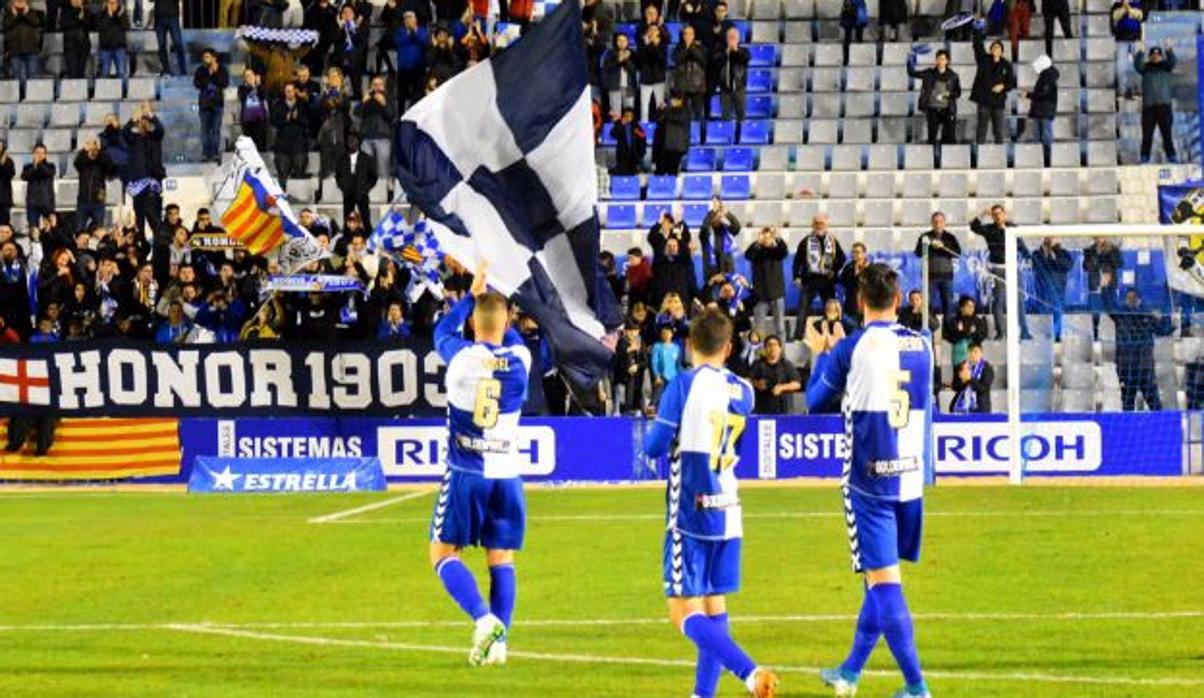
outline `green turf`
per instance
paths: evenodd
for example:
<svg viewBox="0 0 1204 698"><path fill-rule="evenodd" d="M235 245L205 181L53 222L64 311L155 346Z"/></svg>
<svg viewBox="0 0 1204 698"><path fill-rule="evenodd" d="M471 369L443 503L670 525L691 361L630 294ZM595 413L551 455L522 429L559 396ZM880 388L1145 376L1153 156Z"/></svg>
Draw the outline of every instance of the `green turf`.
<svg viewBox="0 0 1204 698"><path fill-rule="evenodd" d="M692 661L691 646L665 622L660 578L662 492L627 488L607 490L536 489L529 492L529 545L520 558L520 600L510 651L587 657L586 663L516 657L504 668L469 669L465 662L470 627L443 594L426 560L425 537L431 498L423 497L346 519L371 523L312 525L307 518L397 496L397 492L367 496L0 495L0 696L689 696L693 673L690 667L603 661L616 658ZM1204 696L1204 617L1187 613L1204 610L1204 492L1197 488L945 487L930 492L923 564L905 569L906 588L930 685L937 696L1010 697ZM860 600L859 579L849 573L845 536L835 489L748 489L743 495L747 515L743 591L729 602L736 637L760 662L785 667L783 696L826 696L809 668L839 662L847 648L853 621L813 616L855 614ZM886 645L879 645L862 686L863 696L889 696L899 684ZM1180 612L1175 618L1072 618L1059 613ZM606 625L522 624L575 619L646 621ZM35 629L28 625L131 624L135 628ZM172 623L260 636L240 637L161 627ZM744 695L737 682L724 678L721 696ZM1000 621L967 616L975 613L1024 615ZM1176 680L1180 685L1134 682Z"/></svg>

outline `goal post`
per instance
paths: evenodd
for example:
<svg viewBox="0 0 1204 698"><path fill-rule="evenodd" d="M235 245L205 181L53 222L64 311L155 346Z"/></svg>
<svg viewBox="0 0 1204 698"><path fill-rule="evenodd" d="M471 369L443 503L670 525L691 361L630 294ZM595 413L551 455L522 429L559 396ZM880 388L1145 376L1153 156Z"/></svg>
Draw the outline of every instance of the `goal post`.
<svg viewBox="0 0 1204 698"><path fill-rule="evenodd" d="M1064 341L1052 327L1049 336L1022 342L1026 302L1036 305L1042 300L1026 290L1034 280L1033 252L1040 252L1044 238L1057 238L1067 250L1075 252L1074 287L1080 298L1086 290L1087 273L1081 263L1096 237L1111 240L1131 261L1122 278L1112 277L1110 303L1123 303L1124 288L1157 288L1161 283L1165 299L1151 317L1166 317L1167 325L1178 320L1177 313L1189 318L1191 309L1177 306L1185 285L1199 284L1200 294L1187 294L1204 298L1204 225L1171 225L1154 224L1046 225L1008 227L1005 232L1006 349L1008 473L1011 484L1020 484L1025 480L1029 455L1025 453L1025 438L1034 427L1026 427L1026 413L1034 410L1023 401L1026 382L1043 362L1049 361L1050 393L1054 391L1052 380L1056 363L1062 372L1058 391L1064 391L1068 375L1080 375L1077 351L1089 347L1096 361L1116 344L1105 349L1086 322L1071 323ZM1114 411L1118 406L1112 400L1094 400L1104 394L1102 379L1115 380L1119 372L1113 364L1093 363L1090 375L1095 376L1095 366L1099 366L1100 389L1092 388L1092 402L1084 404L1066 399L1073 396L1060 392L1064 411ZM1204 359L1198 350L1204 339L1193 339L1191 361ZM1168 409L1178 409L1178 390L1164 401ZM1184 346L1164 346L1175 351L1175 362L1184 361ZM1055 312L1045 307L1040 309L1060 318L1066 298L1064 294ZM1096 306L1082 314L1107 315ZM1192 307L1204 311L1204 301L1192 301ZM1048 411L1054 412L1052 396L1047 398ZM1178 338L1181 328L1176 323L1172 336ZM1115 312L1124 313L1118 304L1109 308ZM1109 365L1113 376L1105 376ZM1097 298L1101 295L1098 287L1094 293Z"/></svg>

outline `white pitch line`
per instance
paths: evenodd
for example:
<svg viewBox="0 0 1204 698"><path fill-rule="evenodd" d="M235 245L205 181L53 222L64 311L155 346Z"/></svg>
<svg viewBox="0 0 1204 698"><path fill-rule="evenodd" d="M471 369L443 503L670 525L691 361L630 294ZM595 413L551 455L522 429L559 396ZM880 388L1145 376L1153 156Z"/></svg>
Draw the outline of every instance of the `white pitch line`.
<svg viewBox="0 0 1204 698"><path fill-rule="evenodd" d="M242 639L320 646L382 649L423 653L450 654L464 654L464 648L438 645L431 645L266 633L209 626L184 625L168 625L168 629L184 633L211 635ZM1204 679L1191 679L1171 677L1149 678L1061 675L1036 672L997 673L925 670L928 677L954 680L994 682L1026 682L1142 686L1204 686ZM512 650L507 654L511 658L548 662L633 666L678 667L694 667L694 661L649 658L530 652ZM815 674L819 672L819 667L801 666L775 666L776 670L784 673ZM884 676L895 676L896 672L881 670L870 670L863 673Z"/></svg>
<svg viewBox="0 0 1204 698"><path fill-rule="evenodd" d="M407 629L458 627L465 625L463 620L432 620L428 621L359 621L231 622L200 621L196 622L56 624L0 625L0 632L70 632L145 631L172 629L177 626L204 627L239 630L302 629ZM913 614L916 621L1078 621L1204 619L1204 610L1184 610L1180 611L1148 611L1025 613L930 612ZM659 617L642 618L580 619L534 619L520 621L523 627L549 627L646 626L667 624L667 619ZM856 614L797 614L793 615L745 615L729 619L733 624L800 623L845 622L856 620Z"/></svg>
<svg viewBox="0 0 1204 698"><path fill-rule="evenodd" d="M354 516L397 504L424 496L433 493L433 488L409 493L400 496L350 509L308 519L308 523L315 524L324 524L337 522L348 517Z"/></svg>
<svg viewBox="0 0 1204 698"><path fill-rule="evenodd" d="M952 518L991 518L1014 517L1028 518L1041 517L1050 518L1116 516L1204 516L1204 509L1188 510L1089 510L1067 511L1042 511L1032 512L1017 510L945 511L925 512L925 517ZM535 515L526 517L528 521L562 522L587 522L664 520L664 514L633 513L628 514L570 515ZM801 511L797 512L743 512L743 519L797 519L842 518L843 514L838 511ZM410 517L405 518L355 519L342 519L322 522L352 525L402 524L428 522L429 518Z"/></svg>

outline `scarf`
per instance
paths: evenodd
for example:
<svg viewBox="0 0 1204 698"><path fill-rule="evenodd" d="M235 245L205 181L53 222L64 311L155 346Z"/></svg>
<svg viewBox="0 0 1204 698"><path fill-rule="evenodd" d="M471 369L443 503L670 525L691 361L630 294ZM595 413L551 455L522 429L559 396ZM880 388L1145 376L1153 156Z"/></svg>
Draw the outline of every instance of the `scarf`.
<svg viewBox="0 0 1204 698"><path fill-rule="evenodd" d="M980 379L985 366L985 360L980 360L971 369L971 381L964 386L958 395L953 406L953 412L959 414L967 414L976 412L978 406L977 401L977 394L973 387L973 383L977 382Z"/></svg>
<svg viewBox="0 0 1204 698"><path fill-rule="evenodd" d="M345 38L344 49L345 53L349 54L353 52L355 48L356 29L354 20L344 23L343 27Z"/></svg>
<svg viewBox="0 0 1204 698"><path fill-rule="evenodd" d="M835 252L835 241L831 235L826 235L822 238L813 234L807 237L807 257L809 267L812 273L822 273L830 271L833 263Z"/></svg>

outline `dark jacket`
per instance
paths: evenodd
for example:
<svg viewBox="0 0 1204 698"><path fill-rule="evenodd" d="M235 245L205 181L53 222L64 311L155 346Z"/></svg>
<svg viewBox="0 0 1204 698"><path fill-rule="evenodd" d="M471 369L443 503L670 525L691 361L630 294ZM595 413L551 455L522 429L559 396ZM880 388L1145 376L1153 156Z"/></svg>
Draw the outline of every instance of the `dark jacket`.
<svg viewBox="0 0 1204 698"><path fill-rule="evenodd" d="M1112 279L1106 288L1115 289L1119 284L1119 272L1123 267L1123 259L1119 247L1112 245L1102 251L1093 244L1083 250L1082 268L1087 274L1088 290L1093 293L1101 290L1101 272L1110 272Z"/></svg>
<svg viewBox="0 0 1204 698"><path fill-rule="evenodd" d="M697 283L693 262L689 254L685 252L680 252L675 257L671 258L663 254L658 254L653 261L653 274L652 303L653 307L658 307L667 293L677 293L688 308L697 293Z"/></svg>
<svg viewBox="0 0 1204 698"><path fill-rule="evenodd" d="M629 50L626 60L620 61L618 50L613 48L607 51L603 59L602 72L603 89L611 91L620 89L621 71L626 74L627 86L630 90L637 86L635 53ZM612 110L617 111L617 105L612 105Z"/></svg>
<svg viewBox="0 0 1204 698"><path fill-rule="evenodd" d="M944 340L952 344L957 344L964 341L970 344L981 343L989 337L986 318L981 316L966 317L959 313L947 319L944 323L944 328L942 333Z"/></svg>
<svg viewBox="0 0 1204 698"><path fill-rule="evenodd" d="M1037 294L1039 298L1048 302L1060 303L1064 299L1069 272L1073 266L1073 261L1068 252L1058 244L1048 251L1043 244L1031 251L1031 258L1035 277Z"/></svg>
<svg viewBox="0 0 1204 698"><path fill-rule="evenodd" d="M690 115L685 106L673 107L670 103L658 113L658 126L656 137L663 151L673 153L684 153L690 148Z"/></svg>
<svg viewBox="0 0 1204 698"><path fill-rule="evenodd" d="M1123 384L1132 381L1142 382L1151 380L1154 373L1154 337L1159 336L1170 336L1173 332L1171 317L1154 311L1140 304L1135 310L1126 306L1117 307L1114 296L1105 296L1105 306L1115 324L1116 358L1116 368L1119 379Z"/></svg>
<svg viewBox="0 0 1204 698"><path fill-rule="evenodd" d="M984 359L982 371L976 381L972 376L969 382L963 383L955 370L952 386L954 396L950 404L950 412L953 412L958 401L958 397L963 389L968 386L976 395L976 408L971 412L976 413L988 413L992 412L991 395L991 388L994 382L995 374L993 366Z"/></svg>
<svg viewBox="0 0 1204 698"><path fill-rule="evenodd" d="M1147 54L1143 51L1138 51L1133 58L1134 68L1142 77L1142 107L1147 107L1159 105L1171 105L1173 101L1172 73L1177 63L1173 49L1166 49L1162 62L1154 63L1146 60Z"/></svg>
<svg viewBox="0 0 1204 698"><path fill-rule="evenodd" d="M830 258L823 254L826 259L820 268L813 268L808 250L811 241L815 236L814 232L804 236L799 242L793 262L792 278L799 279L803 285L820 284L833 284L839 271L845 266L847 258L838 240L830 232L826 235L833 241L833 250Z"/></svg>
<svg viewBox="0 0 1204 698"><path fill-rule="evenodd" d="M198 91L198 108L204 110L221 110L224 105L224 90L229 84L229 74L223 66L218 65L217 70L211 74L206 66L202 65L197 68L194 78L194 86Z"/></svg>
<svg viewBox="0 0 1204 698"><path fill-rule="evenodd" d="M431 76L435 77L440 85L446 82L459 73L462 68L460 58L455 49L454 45L450 47L438 47L431 45L427 50L427 64Z"/></svg>
<svg viewBox="0 0 1204 698"><path fill-rule="evenodd" d="M771 302L785 297L784 261L788 255L788 247L784 240L776 238L773 247L765 247L755 242L746 249L745 258L749 263L751 270L751 279L754 297L757 302Z"/></svg>
<svg viewBox="0 0 1204 698"><path fill-rule="evenodd" d="M4 153L0 158L0 208L7 208L13 206L12 181L16 174L14 162L8 154Z"/></svg>
<svg viewBox="0 0 1204 698"><path fill-rule="evenodd" d="M268 98L265 90L262 85L252 86L244 83L238 87L237 91L240 107L240 122L244 127L250 124L266 124L270 119Z"/></svg>
<svg viewBox="0 0 1204 698"><path fill-rule="evenodd" d="M124 5L120 5L117 14L111 15L106 11L99 12L95 20L95 24L98 34L98 45L100 50L118 50L127 48L126 34L130 29L130 21L124 9Z"/></svg>
<svg viewBox="0 0 1204 698"><path fill-rule="evenodd" d="M971 92L971 101L986 108L1001 109L1006 106L1008 93L1016 87L1015 73L1012 64L1005 57L996 62L984 46L983 33L975 32L973 44L977 66L977 70ZM1002 84L1004 89L1000 92L994 92L993 87Z"/></svg>
<svg viewBox="0 0 1204 698"><path fill-rule="evenodd" d="M104 204L106 199L106 180L115 174L115 168L111 160L102 149L95 159L89 157L85 151L81 150L75 157L74 167L79 177L78 202L82 204Z"/></svg>
<svg viewBox="0 0 1204 698"><path fill-rule="evenodd" d="M156 0L154 7L154 14L157 19L179 18L181 14L180 0Z"/></svg>
<svg viewBox="0 0 1204 698"><path fill-rule="evenodd" d="M393 137L396 114L393 101L386 94L383 106L375 99L369 99L360 103L356 106L356 113L360 120L360 131L362 139L389 139Z"/></svg>
<svg viewBox="0 0 1204 698"><path fill-rule="evenodd" d="M683 43L679 43L673 51L675 67L674 72L674 87L686 94L701 94L706 93L708 60L706 50L702 43L696 41L688 47Z"/></svg>
<svg viewBox="0 0 1204 698"><path fill-rule="evenodd" d="M907 65L907 70L910 77L921 80L921 89L919 101L919 110L926 111L932 109L948 109L956 114L957 100L961 95L961 87L957 73L950 69L940 72L935 67L922 70L915 69L914 55Z"/></svg>
<svg viewBox="0 0 1204 698"><path fill-rule="evenodd" d="M629 124L625 125L618 121L614 121L611 133L616 142L616 164L612 174L619 175L633 175L638 174L641 162L646 150L646 135L639 122L633 121Z"/></svg>
<svg viewBox="0 0 1204 698"><path fill-rule="evenodd" d="M162 181L166 176L162 155L162 143L164 135L164 128L157 117L151 117L151 130L143 134L134 121L127 124L123 131L129 154L125 175L126 182L134 182L145 177Z"/></svg>
<svg viewBox="0 0 1204 698"><path fill-rule="evenodd" d="M271 112L271 120L275 133L273 148L276 153L284 155L290 155L308 152L308 121L305 108L300 100L295 100L291 109L284 99L279 99L273 104Z"/></svg>
<svg viewBox="0 0 1204 698"><path fill-rule="evenodd" d="M1055 67L1050 67L1039 74L1035 84L1029 96L1030 102L1029 117L1035 119L1053 119L1057 112L1058 90L1058 81L1060 74Z"/></svg>
<svg viewBox="0 0 1204 698"><path fill-rule="evenodd" d="M712 68L717 80L719 91L729 93L745 90L747 86L748 72L748 66L751 58L748 50L742 46L729 53L725 45L715 50L712 59Z"/></svg>
<svg viewBox="0 0 1204 698"><path fill-rule="evenodd" d="M336 181L341 192L348 198L359 198L367 195L377 182L378 175L376 171L375 160L370 154L360 151L358 156L354 172L351 168L350 154L344 154L340 159L336 175Z"/></svg>
<svg viewBox="0 0 1204 698"><path fill-rule="evenodd" d="M861 19L868 19L868 10L865 6L865 0L844 0L839 19L840 27L848 29L867 26L868 22Z"/></svg>
<svg viewBox="0 0 1204 698"><path fill-rule="evenodd" d="M26 201L27 208L37 208L51 210L55 210L55 198L54 181L56 174L56 168L54 164L47 160L37 165L30 163L24 166L21 177L27 182Z"/></svg>
<svg viewBox="0 0 1204 698"><path fill-rule="evenodd" d="M31 7L19 14L14 15L6 2L3 11L3 29L5 40L4 50L6 54L39 54L42 49L42 33L45 22L44 16L42 12Z"/></svg>
<svg viewBox="0 0 1204 698"><path fill-rule="evenodd" d="M89 32L92 28L93 18L89 13L86 4L77 12L68 3L62 8L59 25L63 34L64 52L68 53L74 51L81 55L86 56L91 53L91 43L89 39Z"/></svg>
<svg viewBox="0 0 1204 698"><path fill-rule="evenodd" d="M129 150L124 131L118 127L107 127L97 135L102 148L114 166L116 174L126 181L126 169L129 158Z"/></svg>
<svg viewBox="0 0 1204 698"><path fill-rule="evenodd" d="M843 311L846 316L853 318L861 319L861 315L858 298L860 283L859 275L861 270L857 269L855 260L850 260L839 273L838 281L844 292Z"/></svg>
<svg viewBox="0 0 1204 698"><path fill-rule="evenodd" d="M939 238L942 248L930 247L930 243L936 238L935 231L931 230L921 235L917 242L915 249L915 256L924 258L925 249L928 248L929 279L934 280L952 280L954 273L954 265L953 260L961 256L961 249L958 240L947 228Z"/></svg>
<svg viewBox="0 0 1204 698"><path fill-rule="evenodd" d="M729 210L725 210L721 216L712 211L708 212L698 233L702 251L702 259L704 279L709 280L711 276L718 272L729 273L734 270L734 262L732 258L732 252L725 248L725 235L734 242L739 237L742 226L738 218Z"/></svg>
<svg viewBox="0 0 1204 698"><path fill-rule="evenodd" d="M786 393L774 396L772 390L775 386L802 381L799 371L783 356L776 363L771 364L764 358L759 359L752 364L749 374L750 381L755 382L765 381L765 389L755 389L755 414L776 415L787 414L790 410L790 394Z"/></svg>
<svg viewBox="0 0 1204 698"><path fill-rule="evenodd" d="M666 43L661 43L656 46L644 45L637 50L636 59L640 83L644 85L662 84L666 81L668 53Z"/></svg>
<svg viewBox="0 0 1204 698"><path fill-rule="evenodd" d="M984 238L988 247L989 263L993 265L1006 265L1005 242L1005 230L994 223L984 224L976 217L969 225L971 232Z"/></svg>

